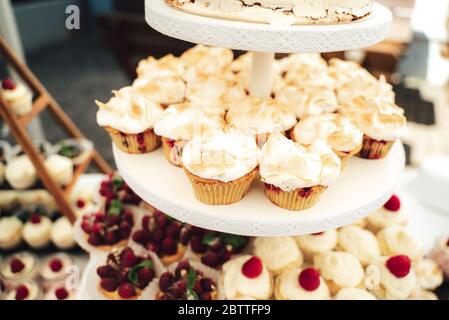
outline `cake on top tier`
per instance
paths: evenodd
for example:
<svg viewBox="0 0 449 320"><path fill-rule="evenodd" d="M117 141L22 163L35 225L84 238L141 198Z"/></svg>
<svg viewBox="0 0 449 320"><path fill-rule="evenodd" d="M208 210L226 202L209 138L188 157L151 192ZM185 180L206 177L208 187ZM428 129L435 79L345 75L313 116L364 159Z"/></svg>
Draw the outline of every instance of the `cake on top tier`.
<svg viewBox="0 0 449 320"><path fill-rule="evenodd" d="M190 13L225 19L274 24L312 24L341 23L348 22L360 19L370 14L372 10L372 0L165 0L170 4L177 8L181 9Z"/></svg>

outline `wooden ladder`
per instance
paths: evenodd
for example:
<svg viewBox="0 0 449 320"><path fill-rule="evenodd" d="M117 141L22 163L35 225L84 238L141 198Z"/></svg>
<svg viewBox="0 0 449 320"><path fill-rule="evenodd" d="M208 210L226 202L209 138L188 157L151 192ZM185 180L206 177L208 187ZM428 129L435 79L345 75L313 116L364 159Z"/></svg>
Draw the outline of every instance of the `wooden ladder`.
<svg viewBox="0 0 449 320"><path fill-rule="evenodd" d="M34 96L32 111L25 115L20 117L13 112L0 94L0 115L8 125L13 136L18 144L19 143L36 168L37 173L44 185L53 196L61 212L73 223L76 219L70 200L70 194L79 177L84 173L93 160L98 169L107 174L113 171L101 155L94 149L84 162L75 167L74 175L72 180L66 187L61 187L52 177L44 164L44 160L34 144L27 130L28 124L44 110L49 109L57 122L61 124L69 136L78 139L85 138L81 132L28 67L19 60L17 56L2 37L0 37L0 52L7 62L17 73L33 92Z"/></svg>

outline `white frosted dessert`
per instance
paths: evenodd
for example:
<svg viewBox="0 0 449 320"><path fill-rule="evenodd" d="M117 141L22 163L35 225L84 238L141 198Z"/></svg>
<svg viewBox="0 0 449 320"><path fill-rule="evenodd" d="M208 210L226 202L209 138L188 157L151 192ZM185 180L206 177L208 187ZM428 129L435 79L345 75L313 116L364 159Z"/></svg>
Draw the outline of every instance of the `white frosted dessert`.
<svg viewBox="0 0 449 320"><path fill-rule="evenodd" d="M281 273L286 270L290 269L299 268L303 262L303 257L295 240L291 237L257 237L253 243L253 253L261 259L269 271L276 275Z"/></svg>
<svg viewBox="0 0 449 320"><path fill-rule="evenodd" d="M304 235L295 237L299 247L304 256L305 260L309 262L313 262L313 256L319 253L331 251L335 249L337 245L338 239L338 235L336 230L332 229L327 231L308 235Z"/></svg>
<svg viewBox="0 0 449 320"><path fill-rule="evenodd" d="M417 290L418 284L416 276L412 268L410 259L404 255L398 255L400 256L384 257L379 258L373 266L377 267L377 271L379 278L379 283L371 288L368 288L370 292L374 294L379 299L403 300L408 298Z"/></svg>
<svg viewBox="0 0 449 320"><path fill-rule="evenodd" d="M408 222L408 216L405 211L401 207L401 203L399 198L397 195L393 195L384 205L371 214L366 218L367 224L367 228L375 233L387 227L392 226L405 226Z"/></svg>
<svg viewBox="0 0 449 320"><path fill-rule="evenodd" d="M9 257L6 261L2 266L0 272L1 277L5 282L6 287L9 288L16 283L24 279L32 279L36 274L38 266L38 261L37 257L33 254L28 252L19 252Z"/></svg>
<svg viewBox="0 0 449 320"><path fill-rule="evenodd" d="M166 77L162 78L154 79L140 78L136 79L133 84L133 88L146 99L150 101L154 102L166 107L172 104L180 103L184 101L186 94L186 85L184 81L180 78L172 77Z"/></svg>
<svg viewBox="0 0 449 320"><path fill-rule="evenodd" d="M291 54L284 58L280 59L278 63L280 69L283 76L288 82L294 78L297 74L316 71L315 72L323 71L326 72L328 68L328 65L325 59L323 59L320 53L297 53L295 54Z"/></svg>
<svg viewBox="0 0 449 320"><path fill-rule="evenodd" d="M42 263L39 272L40 275L48 287L49 284L53 284L58 281L63 280L68 274L66 269L74 264L73 259L68 255L64 253L59 253L51 256L45 259Z"/></svg>
<svg viewBox="0 0 449 320"><path fill-rule="evenodd" d="M374 234L369 231L356 226L346 226L338 230L338 245L339 249L352 254L358 258L363 266L365 266L377 260L380 256L380 251L378 243L376 238Z"/></svg>
<svg viewBox="0 0 449 320"><path fill-rule="evenodd" d="M59 217L53 224L51 232L51 240L54 245L58 248L62 250L69 250L75 247L76 243L74 237L74 230L72 225L66 217Z"/></svg>
<svg viewBox="0 0 449 320"><path fill-rule="evenodd" d="M339 103L344 103L352 101L358 97L362 97L368 100L376 100L391 104L395 104L395 94L392 85L386 82L385 76L381 76L379 80L364 76L360 75L348 83L341 86L337 89L337 95Z"/></svg>
<svg viewBox="0 0 449 320"><path fill-rule="evenodd" d="M41 289L37 283L35 281L31 280L27 280L22 283L19 284L13 289L8 292L5 297L6 300L39 300L39 299L41 295Z"/></svg>
<svg viewBox="0 0 449 320"><path fill-rule="evenodd" d="M438 238L430 254L430 256L439 266L443 271L445 275L445 276L449 278L449 237L444 237Z"/></svg>
<svg viewBox="0 0 449 320"><path fill-rule="evenodd" d="M376 297L367 291L363 289L357 288L342 288L337 294L334 298L336 300L377 300Z"/></svg>
<svg viewBox="0 0 449 320"><path fill-rule="evenodd" d="M351 84L355 79L364 79L364 82L374 82L377 80L375 77L359 64L353 61L347 61L336 58L332 58L329 62L329 66L327 70L328 75L333 79L337 89L347 84Z"/></svg>
<svg viewBox="0 0 449 320"><path fill-rule="evenodd" d="M0 249L5 250L9 250L14 248L18 246L22 239L22 234L23 224L20 219L14 216L9 217L4 217L0 219Z"/></svg>
<svg viewBox="0 0 449 320"><path fill-rule="evenodd" d="M67 186L73 180L74 170L73 162L69 158L55 154L48 157L45 161L45 165L49 173L53 178L56 182L63 186Z"/></svg>
<svg viewBox="0 0 449 320"><path fill-rule="evenodd" d="M156 81L156 79L165 78L180 78L183 73L185 68L184 64L181 59L170 54L158 59L150 56L146 59L140 61L136 70L138 78L142 78Z"/></svg>
<svg viewBox="0 0 449 320"><path fill-rule="evenodd" d="M419 290L414 290L411 295L407 300L433 300L435 301L440 299L438 297L434 292L422 289L417 289Z"/></svg>
<svg viewBox="0 0 449 320"><path fill-rule="evenodd" d="M275 287L274 292L277 300L330 300L330 293L325 280L320 275L319 271L312 268L300 269L296 268L296 269L287 270L275 279Z"/></svg>
<svg viewBox="0 0 449 320"><path fill-rule="evenodd" d="M442 270L434 260L427 258L425 258L415 265L414 268L419 284L422 289L434 291L435 290L442 285L444 280L444 276Z"/></svg>
<svg viewBox="0 0 449 320"><path fill-rule="evenodd" d="M29 246L33 248L38 249L45 247L49 244L51 239L52 221L48 217L35 214L33 214L29 220L25 224L23 231L23 237L25 241Z"/></svg>
<svg viewBox="0 0 449 320"><path fill-rule="evenodd" d="M271 274L263 263L260 258L248 255L241 255L233 258L223 265L221 280L222 288L225 298L231 300L247 297L262 300L268 299L272 296L273 290L273 280Z"/></svg>
<svg viewBox="0 0 449 320"><path fill-rule="evenodd" d="M261 23L280 24L318 24L341 23L348 22L360 19L370 14L372 10L372 1L370 0L270 0L179 0L167 0L167 2L180 9L195 14L227 19Z"/></svg>
<svg viewBox="0 0 449 320"><path fill-rule="evenodd" d="M56 284L49 289L45 294L44 299L47 300L77 300L76 291L74 290L67 289L67 287L64 282L63 282Z"/></svg>
<svg viewBox="0 0 449 320"><path fill-rule="evenodd" d="M24 84L20 83L15 83L12 79L7 79L2 81L0 88L0 94L3 98L7 104L10 109L18 116L23 116L32 111L32 93Z"/></svg>
<svg viewBox="0 0 449 320"><path fill-rule="evenodd" d="M77 217L94 212L100 210L101 202L101 198L98 193L90 188L83 188L75 191L71 195L72 206L74 209Z"/></svg>
<svg viewBox="0 0 449 320"><path fill-rule="evenodd" d="M37 173L35 168L33 164L27 155L22 155L12 159L8 164L6 170L5 175L6 179L11 186L15 189L26 189L32 186L36 183L37 179Z"/></svg>
<svg viewBox="0 0 449 320"><path fill-rule="evenodd" d="M364 270L358 259L352 254L345 252L323 252L314 256L313 261L316 268L320 270L321 274L326 281L332 294L335 294L343 288L350 288L361 287L363 286Z"/></svg>
<svg viewBox="0 0 449 320"><path fill-rule="evenodd" d="M18 201L21 206L26 207L30 207L38 205L45 207L48 211L55 211L59 209L54 198L47 190L29 190L27 191L22 191L18 193Z"/></svg>
<svg viewBox="0 0 449 320"><path fill-rule="evenodd" d="M422 259L423 255L423 246L421 241L415 236L412 233L408 228L400 226L391 226L384 229L377 233L377 237L379 245L382 255L387 256L397 255L404 254L408 256L412 261L417 262Z"/></svg>

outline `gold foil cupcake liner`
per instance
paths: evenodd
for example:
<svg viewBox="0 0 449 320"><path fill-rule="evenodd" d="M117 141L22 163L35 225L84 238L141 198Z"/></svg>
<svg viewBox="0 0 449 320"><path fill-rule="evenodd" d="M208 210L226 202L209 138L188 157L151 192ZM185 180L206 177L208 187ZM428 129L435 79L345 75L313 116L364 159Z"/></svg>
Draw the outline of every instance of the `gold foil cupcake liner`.
<svg viewBox="0 0 449 320"><path fill-rule="evenodd" d="M387 156L393 146L395 141L388 141L376 140L364 135L362 147L360 151L357 155L358 156L365 159L381 159Z"/></svg>
<svg viewBox="0 0 449 320"><path fill-rule="evenodd" d="M203 203L211 205L222 205L231 204L240 201L245 196L249 189L252 182L257 174L258 170L257 168L244 176L236 180L228 182L224 182L217 180L201 178L191 173L185 168L186 173L191 182L196 198Z"/></svg>
<svg viewBox="0 0 449 320"><path fill-rule="evenodd" d="M265 184L265 193L267 197L271 202L279 207L292 211L299 211L308 209L315 205L320 199L323 193L327 188L323 186L314 186L310 188L300 188L293 191L289 192L284 191L272 185Z"/></svg>
<svg viewBox="0 0 449 320"><path fill-rule="evenodd" d="M161 144L161 138L154 133L153 129L149 129L141 133L137 134L127 134L110 127L105 127L106 130L110 135L115 144L121 151L132 154L141 154L150 152L156 150Z"/></svg>
<svg viewBox="0 0 449 320"><path fill-rule="evenodd" d="M182 167L182 152L183 148L187 142L188 141L180 140L173 140L163 137L162 138L162 146L164 155L167 161L176 166L181 167Z"/></svg>

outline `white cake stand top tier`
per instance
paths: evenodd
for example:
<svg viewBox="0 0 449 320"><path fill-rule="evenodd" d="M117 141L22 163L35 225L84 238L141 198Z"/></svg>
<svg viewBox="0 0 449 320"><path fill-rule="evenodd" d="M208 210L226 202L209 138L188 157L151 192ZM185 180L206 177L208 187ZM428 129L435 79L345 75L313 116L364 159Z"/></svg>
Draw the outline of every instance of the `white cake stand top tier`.
<svg viewBox="0 0 449 320"><path fill-rule="evenodd" d="M162 0L146 0L146 19L149 25L158 31L168 36L191 42L239 50L263 52L291 53L300 52L325 52L340 51L366 47L382 40L388 36L392 19L392 12L382 5L374 4L372 14L365 18L351 23L328 25L303 25L283 26L258 23L241 22L207 17L190 14L176 9L167 4Z"/></svg>
<svg viewBox="0 0 449 320"><path fill-rule="evenodd" d="M160 210L177 219L187 223L208 229L229 233L252 236L284 236L308 234L324 231L355 222L362 218L384 204L392 194L404 168L405 160L404 150L401 143L397 142L387 157L381 160L365 160L357 158L350 159L346 168L335 184L328 188L317 205L305 211L295 212L282 209L274 205L265 197L263 184L259 181L254 182L248 194L239 202L231 205L219 206L206 205L196 199L189 180L183 170L168 163L160 149L151 153L140 155L125 154L114 147L114 158L120 173L132 189L144 200Z"/></svg>

